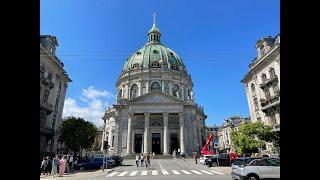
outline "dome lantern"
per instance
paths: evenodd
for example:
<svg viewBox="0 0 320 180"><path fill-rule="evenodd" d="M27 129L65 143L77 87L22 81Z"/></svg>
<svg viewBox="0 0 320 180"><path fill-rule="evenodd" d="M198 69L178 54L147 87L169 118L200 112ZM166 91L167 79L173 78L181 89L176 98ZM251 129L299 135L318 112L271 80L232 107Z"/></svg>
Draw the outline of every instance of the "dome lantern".
<svg viewBox="0 0 320 180"><path fill-rule="evenodd" d="M151 43L159 43L160 45L160 38L161 34L159 30L156 26L155 19L155 12L153 15L153 25L149 32L148 33L148 42Z"/></svg>

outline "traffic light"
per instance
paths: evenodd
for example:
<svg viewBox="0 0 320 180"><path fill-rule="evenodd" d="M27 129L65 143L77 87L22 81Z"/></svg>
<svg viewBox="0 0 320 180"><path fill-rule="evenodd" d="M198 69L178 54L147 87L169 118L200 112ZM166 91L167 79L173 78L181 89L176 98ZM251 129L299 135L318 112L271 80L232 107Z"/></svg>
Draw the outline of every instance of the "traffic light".
<svg viewBox="0 0 320 180"><path fill-rule="evenodd" d="M106 139L104 142L103 148L104 146L104 149L107 149L108 147L108 141Z"/></svg>

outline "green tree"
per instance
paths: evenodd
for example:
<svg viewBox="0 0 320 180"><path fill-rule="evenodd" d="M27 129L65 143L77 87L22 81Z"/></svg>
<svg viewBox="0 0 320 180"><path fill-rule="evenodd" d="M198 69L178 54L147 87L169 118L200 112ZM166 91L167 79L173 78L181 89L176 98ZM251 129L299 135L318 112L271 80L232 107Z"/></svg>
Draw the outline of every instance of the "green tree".
<svg viewBox="0 0 320 180"><path fill-rule="evenodd" d="M242 125L239 127L239 131L232 131L231 134L231 138L234 145L238 153L257 153L259 150L259 148L264 146L266 141L267 142L271 142L276 143L279 139L276 133L271 131L273 129L269 126L265 125L260 122L257 122L253 123L246 123Z"/></svg>
<svg viewBox="0 0 320 180"><path fill-rule="evenodd" d="M60 128L60 137L61 141L65 142L66 146L71 149L74 153L79 152L79 150L84 148L88 148L92 146L96 137L98 133L97 129L93 123L86 121L83 118L69 117L64 121L63 122Z"/></svg>

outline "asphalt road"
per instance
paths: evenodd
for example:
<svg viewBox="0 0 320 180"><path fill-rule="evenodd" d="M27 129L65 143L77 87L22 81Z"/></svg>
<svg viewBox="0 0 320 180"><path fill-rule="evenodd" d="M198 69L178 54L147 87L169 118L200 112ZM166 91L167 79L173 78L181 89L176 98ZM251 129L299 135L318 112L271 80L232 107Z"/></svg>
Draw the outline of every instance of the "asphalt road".
<svg viewBox="0 0 320 180"><path fill-rule="evenodd" d="M102 179L106 180L110 179L121 180L127 179L138 180L151 179L155 180L159 179L165 179L167 178L179 180L179 179L188 180L196 179L199 180L213 180L211 179L220 180L232 180L232 179L229 173L225 173L210 169L206 166L201 165L197 164L197 166L192 159L187 159L185 162L181 159L174 160L172 159L152 159L151 162L151 166L147 168L145 167L136 167L135 160L124 160L123 165L115 168L110 173L97 176L90 179Z"/></svg>

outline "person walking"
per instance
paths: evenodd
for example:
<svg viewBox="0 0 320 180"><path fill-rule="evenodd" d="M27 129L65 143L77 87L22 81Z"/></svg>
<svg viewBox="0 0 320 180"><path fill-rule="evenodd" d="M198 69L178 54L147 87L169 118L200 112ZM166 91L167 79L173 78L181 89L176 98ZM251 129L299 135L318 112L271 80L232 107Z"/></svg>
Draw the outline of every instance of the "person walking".
<svg viewBox="0 0 320 180"><path fill-rule="evenodd" d="M150 166L150 155L148 154L146 154L145 162L146 168L149 166Z"/></svg>
<svg viewBox="0 0 320 180"><path fill-rule="evenodd" d="M176 150L174 150L173 153L173 158L176 159Z"/></svg>
<svg viewBox="0 0 320 180"><path fill-rule="evenodd" d="M136 154L136 159L135 157L136 161L136 166L139 167L140 156L137 152Z"/></svg>
<svg viewBox="0 0 320 180"><path fill-rule="evenodd" d="M152 155L152 159L156 158L155 157L155 153L153 151Z"/></svg>
<svg viewBox="0 0 320 180"><path fill-rule="evenodd" d="M69 169L72 173L73 172L74 160L74 158L72 154L71 154L69 158Z"/></svg>
<svg viewBox="0 0 320 180"><path fill-rule="evenodd" d="M52 165L51 174L54 178L57 173L59 162L58 155L57 155L53 158L52 163Z"/></svg>
<svg viewBox="0 0 320 180"><path fill-rule="evenodd" d="M195 160L195 164L197 164L197 161L198 155L196 151L195 150L193 156Z"/></svg>
<svg viewBox="0 0 320 180"><path fill-rule="evenodd" d="M41 173L43 173L43 175L46 175L47 161L46 157L43 157L43 159L41 163Z"/></svg>
<svg viewBox="0 0 320 180"><path fill-rule="evenodd" d="M63 176L65 171L66 159L67 157L64 155L59 162L59 177L62 177Z"/></svg>
<svg viewBox="0 0 320 180"><path fill-rule="evenodd" d="M141 155L141 164L140 162L141 166L142 168L144 165L143 166L144 162L144 155Z"/></svg>
<svg viewBox="0 0 320 180"><path fill-rule="evenodd" d="M69 167L69 159L70 157L68 153L66 156L66 157L65 161L66 159L65 166L65 172L68 173L70 172Z"/></svg>
<svg viewBox="0 0 320 180"><path fill-rule="evenodd" d="M46 159L47 159L47 163L46 170L45 171L47 175L50 175L51 173L52 166L52 162L49 156L47 156Z"/></svg>
<svg viewBox="0 0 320 180"><path fill-rule="evenodd" d="M181 155L182 156L184 161L185 161L185 153L183 151Z"/></svg>

